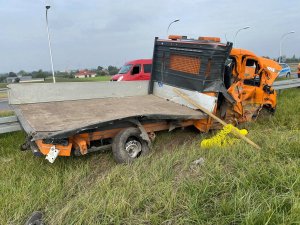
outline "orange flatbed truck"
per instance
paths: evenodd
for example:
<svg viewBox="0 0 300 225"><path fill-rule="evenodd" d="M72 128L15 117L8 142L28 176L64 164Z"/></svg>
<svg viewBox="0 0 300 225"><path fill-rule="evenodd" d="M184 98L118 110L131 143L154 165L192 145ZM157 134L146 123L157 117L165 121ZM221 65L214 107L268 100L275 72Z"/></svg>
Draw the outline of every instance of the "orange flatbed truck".
<svg viewBox="0 0 300 225"><path fill-rule="evenodd" d="M261 109L265 107L272 111L276 109L276 93L271 86L281 68L276 62L259 57L249 51L238 49L232 49L232 43L220 43L219 38L202 37L197 40L183 38L179 36L173 36L168 39L161 39L155 38L151 79L147 81L119 82L87 82L79 83L75 82L50 84L9 84L9 102L27 135L25 143L21 146L23 150L31 149L36 156L45 156L52 164L58 156L83 155L93 152L108 149L112 149L115 160L119 163L131 162L137 158L148 153L156 132L164 130L172 130L179 127L195 126L202 132L206 132L217 127L209 117L181 98L174 92L174 88L179 89L199 104L228 122L236 124L242 122L249 121L257 117Z"/></svg>

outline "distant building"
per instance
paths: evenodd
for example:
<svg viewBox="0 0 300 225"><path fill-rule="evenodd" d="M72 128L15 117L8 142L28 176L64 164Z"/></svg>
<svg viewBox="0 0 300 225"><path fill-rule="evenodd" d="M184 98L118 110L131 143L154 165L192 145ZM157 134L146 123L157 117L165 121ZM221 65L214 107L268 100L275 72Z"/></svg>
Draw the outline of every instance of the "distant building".
<svg viewBox="0 0 300 225"><path fill-rule="evenodd" d="M21 82L19 83L26 82L34 82L34 79L32 79L32 76L18 76L14 77L7 77L6 80L7 83L17 83Z"/></svg>
<svg viewBox="0 0 300 225"><path fill-rule="evenodd" d="M87 70L82 70L80 71L74 75L76 79L77 78L83 78L96 77L96 72L94 72Z"/></svg>
<svg viewBox="0 0 300 225"><path fill-rule="evenodd" d="M43 82L46 80L43 78L32 78L32 76L18 76L16 77L7 77L6 79L6 83L26 83L39 82Z"/></svg>
<svg viewBox="0 0 300 225"><path fill-rule="evenodd" d="M45 78L31 78L33 79L28 79L22 80L22 79L18 82L21 83L28 83L39 82L40 83L45 81Z"/></svg>
<svg viewBox="0 0 300 225"><path fill-rule="evenodd" d="M16 83L16 79L19 77L7 77L6 79L6 83Z"/></svg>

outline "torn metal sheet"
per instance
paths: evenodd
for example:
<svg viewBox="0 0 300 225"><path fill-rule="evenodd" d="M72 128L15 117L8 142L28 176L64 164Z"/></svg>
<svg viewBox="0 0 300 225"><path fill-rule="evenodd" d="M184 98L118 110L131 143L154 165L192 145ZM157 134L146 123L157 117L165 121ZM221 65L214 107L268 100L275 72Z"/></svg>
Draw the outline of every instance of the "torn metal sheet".
<svg viewBox="0 0 300 225"><path fill-rule="evenodd" d="M160 84L156 81L154 84L153 94L155 95L171 101L188 107L193 109L197 109L196 107L191 104L187 102L179 96L173 91L174 87L171 86L166 84ZM211 96L205 95L207 94L200 93L196 91L192 91L181 89L179 89L183 92L196 102L211 112L214 110L217 102L217 97Z"/></svg>

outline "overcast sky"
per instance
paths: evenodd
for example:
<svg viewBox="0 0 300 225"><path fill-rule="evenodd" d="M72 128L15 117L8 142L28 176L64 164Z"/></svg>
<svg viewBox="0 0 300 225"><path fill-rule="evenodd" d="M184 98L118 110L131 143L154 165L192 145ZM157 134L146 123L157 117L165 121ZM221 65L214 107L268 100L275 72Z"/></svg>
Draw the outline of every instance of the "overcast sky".
<svg viewBox="0 0 300 225"><path fill-rule="evenodd" d="M120 66L126 61L139 58L152 58L154 36L165 38L168 25L173 19L180 19L180 22L173 24L170 29L170 34L182 34L194 38L201 36L219 36L225 42L225 32L229 40L233 41L233 35L237 29L248 25L252 28L240 32L237 39L238 47L245 48L254 52L259 55L277 57L279 53L279 43L281 35L288 31L295 30L295 34L288 36L283 45L283 54L290 56L294 54L300 57L300 0L253 0L249 1L241 0L146 0L142 1L132 0L120 0L116 1L100 0L52 0L47 2L52 6L49 12L49 21L55 70L64 70L86 68L95 68L99 65L103 66L114 65ZM50 70L50 62L45 21L45 0L0 0L0 72L18 71L22 69L28 71L41 69Z"/></svg>

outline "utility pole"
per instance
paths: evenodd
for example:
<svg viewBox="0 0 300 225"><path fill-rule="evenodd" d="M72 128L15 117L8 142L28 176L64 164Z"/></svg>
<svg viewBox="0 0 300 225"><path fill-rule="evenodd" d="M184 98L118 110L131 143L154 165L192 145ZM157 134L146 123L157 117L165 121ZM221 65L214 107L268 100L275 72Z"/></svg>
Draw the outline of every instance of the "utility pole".
<svg viewBox="0 0 300 225"><path fill-rule="evenodd" d="M48 21L48 10L49 10L51 6L49 5L44 6L46 7L46 23L48 38L49 49L51 64L52 73L53 79L53 83L56 83L54 71L53 59L52 54L51 43L49 30Z"/></svg>
<svg viewBox="0 0 300 225"><path fill-rule="evenodd" d="M238 29L234 37L234 43L235 47L237 47L236 40L236 38L239 32L243 30L249 29L250 27L251 26L248 26Z"/></svg>
<svg viewBox="0 0 300 225"><path fill-rule="evenodd" d="M283 41L286 37L287 36L290 34L296 33L294 32L296 31L291 31L289 32L288 32L282 35L280 41L280 48L279 59L279 63L281 63L282 53L282 43Z"/></svg>
<svg viewBox="0 0 300 225"><path fill-rule="evenodd" d="M167 32L167 37L169 33L169 29L172 24L180 21L180 19L177 19L173 21L168 25Z"/></svg>

